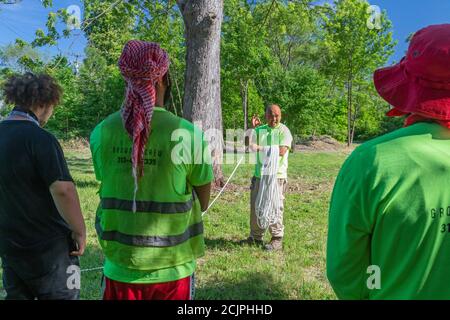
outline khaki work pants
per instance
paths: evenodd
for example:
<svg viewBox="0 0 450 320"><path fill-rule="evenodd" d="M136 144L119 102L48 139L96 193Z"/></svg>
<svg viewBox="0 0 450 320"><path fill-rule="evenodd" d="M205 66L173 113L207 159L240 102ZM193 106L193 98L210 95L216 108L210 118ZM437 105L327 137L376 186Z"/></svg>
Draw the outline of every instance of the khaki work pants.
<svg viewBox="0 0 450 320"><path fill-rule="evenodd" d="M258 194L260 182L260 178L253 177L251 181L251 192L250 205L251 209L250 220L250 236L255 240L262 240L263 237L266 230L262 229L258 226L256 212L255 207L256 199ZM284 204L285 194L287 186L287 179L282 179L278 178L278 183L281 190L281 217L280 222L273 224L268 227L270 233L272 237L282 238L284 235L283 214L284 210Z"/></svg>

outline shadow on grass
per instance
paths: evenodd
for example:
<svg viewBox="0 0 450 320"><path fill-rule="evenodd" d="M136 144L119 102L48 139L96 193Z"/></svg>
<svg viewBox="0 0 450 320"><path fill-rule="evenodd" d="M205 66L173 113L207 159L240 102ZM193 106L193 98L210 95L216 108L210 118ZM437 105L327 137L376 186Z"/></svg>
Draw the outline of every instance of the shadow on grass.
<svg viewBox="0 0 450 320"><path fill-rule="evenodd" d="M96 181L92 181L80 180L76 180L75 183L77 188L97 188L101 185Z"/></svg>
<svg viewBox="0 0 450 320"><path fill-rule="evenodd" d="M223 238L219 238L213 239L205 238L205 244L208 249L215 249L234 248L237 246L243 246L242 239L240 240L227 239Z"/></svg>
<svg viewBox="0 0 450 320"><path fill-rule="evenodd" d="M82 169L82 170L75 168L71 168L70 172L75 172L83 174L90 174L88 175L92 174L92 175L94 174L94 170L92 169Z"/></svg>
<svg viewBox="0 0 450 320"><path fill-rule="evenodd" d="M66 161L71 170L76 171L83 173L89 174L94 173L93 169L93 165L91 159L83 159L71 157L66 157Z"/></svg>
<svg viewBox="0 0 450 320"><path fill-rule="evenodd" d="M277 300L286 299L287 294L280 285L275 282L271 274L265 273L247 273L234 276L239 276L240 280L230 279L228 277L222 280L217 281L217 279L212 283L207 283L203 286L196 289L196 300L217 300L221 299L228 300Z"/></svg>

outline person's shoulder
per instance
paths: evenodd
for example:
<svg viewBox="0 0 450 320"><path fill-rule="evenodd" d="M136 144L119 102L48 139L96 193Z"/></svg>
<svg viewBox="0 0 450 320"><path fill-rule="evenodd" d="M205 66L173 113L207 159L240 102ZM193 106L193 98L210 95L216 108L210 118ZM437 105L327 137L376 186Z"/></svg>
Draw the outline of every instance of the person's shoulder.
<svg viewBox="0 0 450 320"><path fill-rule="evenodd" d="M418 123L411 126L398 129L368 141L356 148L354 152L359 153L371 153L383 151L399 151L402 149L410 149L412 145L423 144L425 141L432 140L435 134L441 131L439 124L425 123Z"/></svg>
<svg viewBox="0 0 450 320"><path fill-rule="evenodd" d="M103 127L112 127L113 130L115 130L115 127L119 122L121 125L122 121L121 113L120 111L116 111L108 116L97 124L94 128L91 133L91 137L99 133Z"/></svg>
<svg viewBox="0 0 450 320"><path fill-rule="evenodd" d="M372 139L367 141L356 147L347 159L345 164L353 163L361 161L365 161L367 164L367 160L375 156L379 153L379 149L385 147L385 144L391 141L395 141L395 139L398 135L398 130L392 132Z"/></svg>
<svg viewBox="0 0 450 320"><path fill-rule="evenodd" d="M100 127L106 124L112 123L113 122L122 121L121 112L122 111L117 111L109 115L103 120L99 123L98 122L97 127Z"/></svg>
<svg viewBox="0 0 450 320"><path fill-rule="evenodd" d="M30 130L35 141L42 142L46 141L59 144L58 140L54 134L48 130L34 125L30 129Z"/></svg>
<svg viewBox="0 0 450 320"><path fill-rule="evenodd" d="M58 142L55 136L50 132L34 123L30 121L11 121L7 122L2 122L3 126L20 126L19 134L23 140L36 145L46 145Z"/></svg>
<svg viewBox="0 0 450 320"><path fill-rule="evenodd" d="M176 128L184 129L187 130L191 132L201 132L202 128L199 126L188 120L173 114L174 113L168 112L167 111L166 115L171 121Z"/></svg>
<svg viewBox="0 0 450 320"><path fill-rule="evenodd" d="M157 127L164 130L172 130L177 127L185 127L188 129L194 125L189 121L176 115L170 111L161 107L159 107L154 109L151 123L153 127Z"/></svg>
<svg viewBox="0 0 450 320"><path fill-rule="evenodd" d="M375 175L385 177L385 179L403 176L408 174L411 167L417 166L417 154L422 158L430 157L436 149L448 147L442 145L438 137L447 129L439 125L428 123L419 123L411 126L399 129L370 140L362 144L355 149L345 161L340 170L340 176L362 181L374 181ZM449 145L450 147L450 137L448 137ZM438 143L434 146L429 146Z"/></svg>
<svg viewBox="0 0 450 320"><path fill-rule="evenodd" d="M47 152L50 150L62 150L61 144L55 135L50 131L46 129L37 126L33 126L33 128L29 128L28 135L30 140L29 140L36 150L43 150L43 152Z"/></svg>
<svg viewBox="0 0 450 320"><path fill-rule="evenodd" d="M411 157L411 153L415 153L432 141L433 132L440 131L439 125L427 123L419 123L408 127L398 129L368 141L357 147L346 160L347 166L357 165L359 164L363 167L371 167L380 169L384 164L392 162L394 158L396 163L402 159L406 161ZM387 169L389 167L383 166Z"/></svg>
<svg viewBox="0 0 450 320"><path fill-rule="evenodd" d="M156 132L166 137L170 137L171 140L176 136L180 136L185 137L190 136L193 140L196 137L203 137L205 128L202 127L201 123L194 123L188 120L178 116L169 111L165 110L163 111L158 111L157 115L154 115L152 122L152 128L154 128Z"/></svg>
<svg viewBox="0 0 450 320"><path fill-rule="evenodd" d="M281 132L282 131L284 133L289 133L289 134L291 133L289 128L283 123L281 123L279 128Z"/></svg>

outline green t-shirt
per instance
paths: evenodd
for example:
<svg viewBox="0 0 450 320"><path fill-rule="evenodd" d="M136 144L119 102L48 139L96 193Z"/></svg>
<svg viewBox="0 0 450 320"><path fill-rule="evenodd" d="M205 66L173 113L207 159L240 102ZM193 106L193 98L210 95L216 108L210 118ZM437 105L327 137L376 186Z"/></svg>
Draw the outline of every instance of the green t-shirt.
<svg viewBox="0 0 450 320"><path fill-rule="evenodd" d="M279 124L277 127L273 128L266 124L256 128L252 137L252 141L256 141L259 146L269 146L276 145L288 147L289 149L291 148L293 139L289 129L283 124ZM287 179L288 162L289 152L286 152L284 155L279 157L278 167L277 178L282 178ZM260 152L257 152L257 155L254 176L260 179L261 175L262 160Z"/></svg>
<svg viewBox="0 0 450 320"><path fill-rule="evenodd" d="M189 187L209 184L213 179L213 173L210 154L207 144L203 139L203 133L191 123L172 114L163 108L155 107L152 120L152 133L146 147L146 156L157 159L154 163L149 159L145 166L144 177L159 182L157 186L146 193L149 201L166 202L176 201L178 195L182 196L190 192ZM195 271L196 262L192 261L179 265L163 269L153 270L138 270L128 268L115 264L106 257L104 269L105 276L113 280L128 283L158 283L178 280L190 276ZM103 172L101 145L102 138L101 129L105 122L101 122L94 130L91 135L90 141L96 178L101 182L103 175L108 173ZM127 140L123 146L115 147L111 154L112 158L122 154L125 160L130 155L131 139ZM170 150L171 141L161 141L171 138L177 141L183 141L180 150ZM174 154L181 155L177 159L180 163L170 162ZM190 153L186 150L191 148L193 161L186 160ZM121 113L117 112L110 117L119 117ZM190 141L192 137L200 141ZM168 159L168 161L158 161L158 159ZM172 129L182 129L176 132Z"/></svg>
<svg viewBox="0 0 450 320"><path fill-rule="evenodd" d="M450 294L450 130L437 124L427 123L419 123L406 128L403 128L368 142L357 148L345 162L336 180L330 206L327 257L327 274L331 284L338 297L342 299L448 299Z"/></svg>

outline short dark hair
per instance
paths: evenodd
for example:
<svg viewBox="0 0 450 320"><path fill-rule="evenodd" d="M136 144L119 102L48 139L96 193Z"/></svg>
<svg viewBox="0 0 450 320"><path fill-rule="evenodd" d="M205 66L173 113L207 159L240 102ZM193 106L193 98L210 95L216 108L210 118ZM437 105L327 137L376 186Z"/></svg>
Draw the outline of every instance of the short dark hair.
<svg viewBox="0 0 450 320"><path fill-rule="evenodd" d="M2 88L4 100L7 104L12 104L27 109L47 107L56 105L60 102L62 94L62 89L55 79L46 74L35 74L28 72L22 75L13 75L8 78Z"/></svg>
<svg viewBox="0 0 450 320"><path fill-rule="evenodd" d="M265 109L265 113L267 114L270 110L272 106L277 106L281 111L281 107L278 104L270 102L271 103L267 103Z"/></svg>

